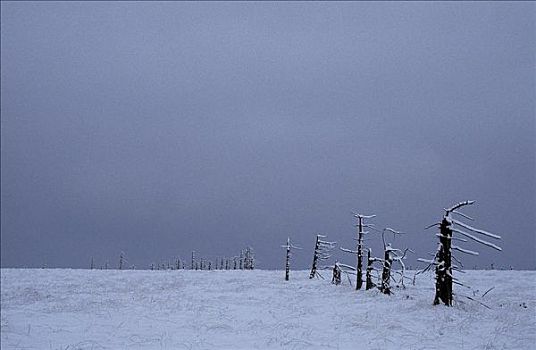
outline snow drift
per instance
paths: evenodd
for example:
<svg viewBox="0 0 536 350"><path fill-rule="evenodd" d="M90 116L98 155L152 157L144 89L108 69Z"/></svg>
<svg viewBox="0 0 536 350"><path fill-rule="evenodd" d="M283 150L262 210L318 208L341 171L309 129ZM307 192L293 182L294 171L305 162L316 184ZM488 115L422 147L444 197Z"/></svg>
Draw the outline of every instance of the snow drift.
<svg viewBox="0 0 536 350"><path fill-rule="evenodd" d="M434 282L432 273L417 277L415 286L408 282L405 290L393 288L393 295L387 296L375 290L356 292L345 278L340 286L330 285L327 271L323 273L326 279L308 279L309 271L291 271L290 281L284 281L284 271L138 271L39 269L1 269L1 349L320 349L531 349L536 343L536 271L469 271L461 276L474 290L467 290L455 285L455 307L433 306ZM489 309L462 296L463 293L487 305ZM484 291L496 287L483 297Z"/></svg>

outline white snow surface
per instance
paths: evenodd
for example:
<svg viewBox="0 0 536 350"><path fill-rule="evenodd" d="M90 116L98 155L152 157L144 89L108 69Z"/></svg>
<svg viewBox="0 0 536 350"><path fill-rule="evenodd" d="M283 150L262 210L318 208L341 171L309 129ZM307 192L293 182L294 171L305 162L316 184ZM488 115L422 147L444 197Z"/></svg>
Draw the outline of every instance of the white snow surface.
<svg viewBox="0 0 536 350"><path fill-rule="evenodd" d="M490 309L459 295L454 307L433 306L434 286L433 274L418 275L415 286L408 281L406 289L393 288L394 295L386 296L375 290L355 291L345 278L341 286L331 285L329 271L322 272L326 280L308 278L309 271L291 271L291 281L284 282L284 271L187 271L144 271L41 269L1 269L1 349L318 349L534 349L536 342L536 271L468 271L462 277L476 292L454 285L455 292L466 294L488 305ZM496 287L483 298L482 294L491 287ZM406 272L406 276L413 276L413 272Z"/></svg>

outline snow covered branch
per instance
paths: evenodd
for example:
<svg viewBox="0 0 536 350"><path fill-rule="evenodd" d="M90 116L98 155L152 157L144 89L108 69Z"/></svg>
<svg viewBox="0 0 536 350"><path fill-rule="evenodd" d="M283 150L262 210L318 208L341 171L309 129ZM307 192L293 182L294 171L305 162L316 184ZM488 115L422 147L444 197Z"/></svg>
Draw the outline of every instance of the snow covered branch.
<svg viewBox="0 0 536 350"><path fill-rule="evenodd" d="M475 228L469 225L459 221L451 219L452 223L453 223L471 231L477 233L481 234L485 236L499 240L501 239L501 236L494 234L491 233L487 231Z"/></svg>
<svg viewBox="0 0 536 350"><path fill-rule="evenodd" d="M477 242L497 250L502 252L502 248L496 245L489 242L483 240L462 230L456 229L453 228L452 231L463 235Z"/></svg>
<svg viewBox="0 0 536 350"><path fill-rule="evenodd" d="M452 212L459 208L467 205L471 205L475 203L475 201L473 200L469 200L461 202L460 202L451 207L447 209L445 209L447 216L449 212Z"/></svg>
<svg viewBox="0 0 536 350"><path fill-rule="evenodd" d="M466 249L464 249L460 247L453 245L452 244L451 248L460 252L471 255L477 256L480 254L477 252Z"/></svg>

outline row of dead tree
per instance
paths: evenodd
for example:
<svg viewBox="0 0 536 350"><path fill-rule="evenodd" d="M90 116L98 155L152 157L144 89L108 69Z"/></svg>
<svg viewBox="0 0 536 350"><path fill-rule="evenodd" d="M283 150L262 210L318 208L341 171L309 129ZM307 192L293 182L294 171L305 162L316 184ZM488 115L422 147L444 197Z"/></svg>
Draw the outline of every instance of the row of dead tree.
<svg viewBox="0 0 536 350"><path fill-rule="evenodd" d="M321 262L331 258L331 253L336 247L337 242L327 241L325 235L317 235L316 238L310 275L310 279L317 277L323 278L318 269L332 269L332 283L339 285L343 274L351 281L350 276L355 276L355 289L360 290L363 285L363 253L365 249L362 238L372 230L381 232L383 247L383 257L373 257L371 248L366 249L367 255L365 277L365 290L377 288L384 294L392 294L391 281L398 287L405 288L404 281L406 268L404 262L408 251L412 252L408 247L403 250L392 247L390 243L386 243L386 234L399 235L404 233L391 228L377 229L374 224L366 223L365 220L373 219L376 215L353 214L357 220L356 249L339 248L344 252L356 255L356 263L355 267L337 261L331 266L320 266ZM454 255L452 251L472 255L480 255L475 251L469 250L452 243L453 241L464 242L471 240L501 252L502 248L476 235L493 239L500 240L501 236L473 227L460 219L475 220L458 209L472 204L476 201L463 201L445 210L441 222L435 223L426 228L438 227L440 232L435 235L439 238L439 243L433 259L429 260L420 258L416 260L429 264L425 268L417 272L412 279L414 283L416 276L435 267L435 290L434 305L442 303L451 307L453 303L453 290L452 285L456 284L467 287L468 286L453 275L453 270L462 272L463 265L460 260ZM289 280L292 249L301 249L291 243L290 237L285 245L281 246L286 249L285 280ZM396 262L400 268L394 271L393 266ZM452 260L456 261L459 265L453 264ZM454 218L454 214L460 218ZM465 296L471 300L470 296Z"/></svg>
<svg viewBox="0 0 536 350"><path fill-rule="evenodd" d="M190 263L177 257L174 261L167 260L167 262L155 264L156 263L151 263L149 267L150 270L180 270L184 269L197 270L254 270L256 262L255 257L254 250L249 246L240 251L239 255L229 257L215 258L214 261L201 257L197 257L195 251L192 251ZM121 252L120 255L117 269L121 270L128 269L137 269L134 265L128 266L128 261L124 252ZM90 269L96 269L93 257L91 258ZM110 269L108 262L99 268L102 269Z"/></svg>
<svg viewBox="0 0 536 350"><path fill-rule="evenodd" d="M255 257L253 249L249 246L242 250L241 250L239 255L231 257L216 258L213 264L211 260L204 259L203 257L197 258L193 250L191 256L190 269L193 270L238 270L236 269L245 270L255 270ZM183 261L182 265L184 270L186 269L186 265ZM180 266L181 262L178 258L178 266Z"/></svg>

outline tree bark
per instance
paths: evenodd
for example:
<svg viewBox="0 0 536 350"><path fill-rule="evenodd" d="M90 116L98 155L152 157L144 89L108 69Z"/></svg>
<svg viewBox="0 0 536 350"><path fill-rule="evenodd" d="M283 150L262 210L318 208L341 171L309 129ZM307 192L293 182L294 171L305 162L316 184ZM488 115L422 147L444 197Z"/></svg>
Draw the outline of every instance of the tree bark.
<svg viewBox="0 0 536 350"><path fill-rule="evenodd" d="M390 288L391 268L392 263L392 259L390 251L386 247L384 255L384 262L382 274L381 292L385 294L391 294Z"/></svg>
<svg viewBox="0 0 536 350"><path fill-rule="evenodd" d="M442 303L448 306L452 306L452 276L451 253L452 230L450 228L451 223L444 217L440 225L440 246L437 258L436 275L436 291L434 301L434 305Z"/></svg>
<svg viewBox="0 0 536 350"><path fill-rule="evenodd" d="M286 258L285 275L285 280L289 282L290 261L289 263L290 257L290 246L287 246L286 254Z"/></svg>
<svg viewBox="0 0 536 350"><path fill-rule="evenodd" d="M372 281L372 275L371 277L373 259L371 257L371 250L370 248L368 249L367 260L366 281L366 291L375 287L375 285Z"/></svg>
<svg viewBox="0 0 536 350"><path fill-rule="evenodd" d="M319 244L319 238L317 235L315 246L314 255L313 260L312 267L309 278L312 279L315 277L317 269L318 254Z"/></svg>
<svg viewBox="0 0 536 350"><path fill-rule="evenodd" d="M356 290L357 290L361 289L363 281L362 276L362 238L363 234L362 219L360 216L358 219L359 223L358 224L358 237L357 258L356 279Z"/></svg>

